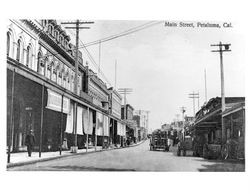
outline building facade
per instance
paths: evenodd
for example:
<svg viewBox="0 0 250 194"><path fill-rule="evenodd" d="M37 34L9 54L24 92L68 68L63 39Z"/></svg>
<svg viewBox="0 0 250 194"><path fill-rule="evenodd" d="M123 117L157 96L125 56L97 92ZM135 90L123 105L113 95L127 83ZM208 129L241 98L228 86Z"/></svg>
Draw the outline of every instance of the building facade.
<svg viewBox="0 0 250 194"><path fill-rule="evenodd" d="M38 151L49 151L63 149L69 149L72 145L80 148L88 146L90 144L97 145L98 136L109 137L110 116L109 111L109 92L106 86L85 64L80 50L78 54L78 73L76 76L75 61L76 51L74 45L70 43L71 38L57 21L53 20L8 20L7 33L7 139L8 153L13 152L26 151L25 138L31 129L34 131L36 141L34 149ZM91 141L86 143L89 136Z"/></svg>

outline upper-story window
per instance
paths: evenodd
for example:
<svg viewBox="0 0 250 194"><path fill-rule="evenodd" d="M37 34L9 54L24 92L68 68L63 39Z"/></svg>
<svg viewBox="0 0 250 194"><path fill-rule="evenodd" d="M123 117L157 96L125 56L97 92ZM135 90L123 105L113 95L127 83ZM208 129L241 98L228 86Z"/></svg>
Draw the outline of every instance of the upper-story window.
<svg viewBox="0 0 250 194"><path fill-rule="evenodd" d="M51 63L49 63L49 61L47 57L46 56L45 61L46 75L45 76L49 79L51 79Z"/></svg>
<svg viewBox="0 0 250 194"><path fill-rule="evenodd" d="M54 30L52 25L49 25L48 27L48 31L50 34L50 35L54 36Z"/></svg>
<svg viewBox="0 0 250 194"><path fill-rule="evenodd" d="M42 75L44 75L44 63L42 54L39 50L38 56L37 67L37 72Z"/></svg>
<svg viewBox="0 0 250 194"><path fill-rule="evenodd" d="M47 26L47 20L42 20L42 24L43 26Z"/></svg>
<svg viewBox="0 0 250 194"><path fill-rule="evenodd" d="M52 81L57 82L57 68L55 64L54 63L54 62L51 63L52 71Z"/></svg>
<svg viewBox="0 0 250 194"><path fill-rule="evenodd" d="M59 36L59 43L63 45L63 40L64 40L63 36Z"/></svg>
<svg viewBox="0 0 250 194"><path fill-rule="evenodd" d="M57 67L58 76L57 77L57 83L60 85L62 85L62 68L60 63Z"/></svg>
<svg viewBox="0 0 250 194"><path fill-rule="evenodd" d="M68 48L68 41L66 40L65 39L64 44L65 48Z"/></svg>
<svg viewBox="0 0 250 194"><path fill-rule="evenodd" d="M71 87L70 88L72 92L74 92L74 88L75 78L75 72L72 72L71 77L71 83L70 81Z"/></svg>
<svg viewBox="0 0 250 194"><path fill-rule="evenodd" d="M22 50L21 45L22 43L20 39L19 39L17 43L17 51L16 60L20 62L21 60Z"/></svg>
<svg viewBox="0 0 250 194"><path fill-rule="evenodd" d="M67 70L65 70L65 75L66 81L65 85L66 89L70 90L70 80L69 71L66 67Z"/></svg>
<svg viewBox="0 0 250 194"><path fill-rule="evenodd" d="M58 30L55 30L54 34L55 36L56 41L60 42L59 41L59 34Z"/></svg>
<svg viewBox="0 0 250 194"><path fill-rule="evenodd" d="M7 32L7 56L9 56L10 50L11 44L10 46L11 42L11 36L10 32Z"/></svg>
<svg viewBox="0 0 250 194"><path fill-rule="evenodd" d="M32 54L31 47L30 44L27 48L27 52L26 61L26 66L30 67L29 66L31 65L32 61Z"/></svg>

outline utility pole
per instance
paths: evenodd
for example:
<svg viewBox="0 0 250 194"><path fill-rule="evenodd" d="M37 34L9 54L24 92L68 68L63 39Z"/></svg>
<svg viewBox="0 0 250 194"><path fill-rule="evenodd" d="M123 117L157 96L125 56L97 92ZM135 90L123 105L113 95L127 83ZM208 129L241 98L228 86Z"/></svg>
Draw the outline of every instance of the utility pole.
<svg viewBox="0 0 250 194"><path fill-rule="evenodd" d="M206 70L205 68L204 72L205 86L205 103L207 103L207 87L206 74Z"/></svg>
<svg viewBox="0 0 250 194"><path fill-rule="evenodd" d="M127 101L126 103L126 97L127 95L132 93L133 92L132 88L119 88L118 91L119 93L124 95L124 118L125 120L127 116L126 113L126 105Z"/></svg>
<svg viewBox="0 0 250 194"><path fill-rule="evenodd" d="M75 68L74 85L74 92L77 96L78 94L78 73L79 53L79 30L82 29L90 29L90 27L80 27L81 24L92 24L95 22L81 22L78 20L75 21L77 22L63 22L60 24L72 24L76 26L66 27L64 28L69 29L75 29L76 31L76 37L75 60ZM71 150L73 153L77 153L77 104L79 103L75 102L74 105L74 113L76 114L73 114L75 118L76 119L73 119L74 122L73 127L74 137L75 135L74 142L74 146L71 147Z"/></svg>
<svg viewBox="0 0 250 194"><path fill-rule="evenodd" d="M115 90L117 86L117 60L115 60Z"/></svg>
<svg viewBox="0 0 250 194"><path fill-rule="evenodd" d="M182 125L183 129L184 130L182 130L184 135L183 136L184 140L185 139L185 135L184 122L185 122L184 113L186 112L186 108L183 106L181 107L180 108L182 114L182 118L183 124L182 123L183 127Z"/></svg>
<svg viewBox="0 0 250 194"><path fill-rule="evenodd" d="M101 59L101 41L99 41L99 62L98 66L99 64L98 69L98 76L100 73Z"/></svg>
<svg viewBox="0 0 250 194"><path fill-rule="evenodd" d="M215 47L213 46L219 47L219 50L212 50L212 52L219 52L220 56L220 67L221 83L221 107L222 113L225 111L225 96L224 81L224 77L223 60L223 52L228 52L232 51L228 48L232 45L230 44L222 44L221 42L218 44L213 44L210 46ZM225 129L223 117L221 113L222 132L221 133L222 142L222 146L225 141L226 134L225 133Z"/></svg>
<svg viewBox="0 0 250 194"><path fill-rule="evenodd" d="M194 93L189 94L189 98L192 98L193 100L193 106L194 118L195 116L195 99L198 99L198 110L199 108L199 93L198 93L192 92Z"/></svg>

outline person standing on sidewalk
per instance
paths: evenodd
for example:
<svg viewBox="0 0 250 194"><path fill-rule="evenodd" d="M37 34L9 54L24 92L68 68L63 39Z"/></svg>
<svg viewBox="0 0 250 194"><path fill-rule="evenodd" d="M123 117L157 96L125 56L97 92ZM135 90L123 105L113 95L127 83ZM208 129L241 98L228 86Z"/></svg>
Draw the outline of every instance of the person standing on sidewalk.
<svg viewBox="0 0 250 194"><path fill-rule="evenodd" d="M26 136L25 143L26 147L27 145L28 156L31 157L33 147L35 143L35 139L33 130L30 130L30 133Z"/></svg>

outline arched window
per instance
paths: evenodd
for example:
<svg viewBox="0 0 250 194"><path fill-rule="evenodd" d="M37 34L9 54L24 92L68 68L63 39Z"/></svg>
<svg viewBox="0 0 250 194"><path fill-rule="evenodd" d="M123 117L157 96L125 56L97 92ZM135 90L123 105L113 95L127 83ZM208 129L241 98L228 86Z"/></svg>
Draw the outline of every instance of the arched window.
<svg viewBox="0 0 250 194"><path fill-rule="evenodd" d="M17 53L16 60L20 62L21 54L21 40L19 39L17 43Z"/></svg>
<svg viewBox="0 0 250 194"><path fill-rule="evenodd" d="M54 32L53 27L52 25L48 25L48 30L50 34L50 35L54 36Z"/></svg>
<svg viewBox="0 0 250 194"><path fill-rule="evenodd" d="M55 30L54 32L56 41L59 41L59 34L58 30Z"/></svg>
<svg viewBox="0 0 250 194"><path fill-rule="evenodd" d="M10 38L11 35L9 31L7 34L7 56L9 56L11 46L10 43L11 45L10 39L11 41L11 36Z"/></svg>
<svg viewBox="0 0 250 194"><path fill-rule="evenodd" d="M63 45L63 36L60 36L59 39L59 43Z"/></svg>
<svg viewBox="0 0 250 194"><path fill-rule="evenodd" d="M41 52L39 52L38 55L37 68L37 72L42 75L44 75L44 66L43 57Z"/></svg>
<svg viewBox="0 0 250 194"><path fill-rule="evenodd" d="M54 62L51 63L52 73L51 71L52 75L52 81L57 82L57 68L55 64L54 63Z"/></svg>
<svg viewBox="0 0 250 194"><path fill-rule="evenodd" d="M27 53L26 62L26 66L29 66L31 62L31 49L30 44L27 48Z"/></svg>
<svg viewBox="0 0 250 194"><path fill-rule="evenodd" d="M51 79L51 63L48 62L48 58L46 58L45 61L46 65L45 63L45 68L46 66L47 70L46 73L47 71L46 77L49 79Z"/></svg>

